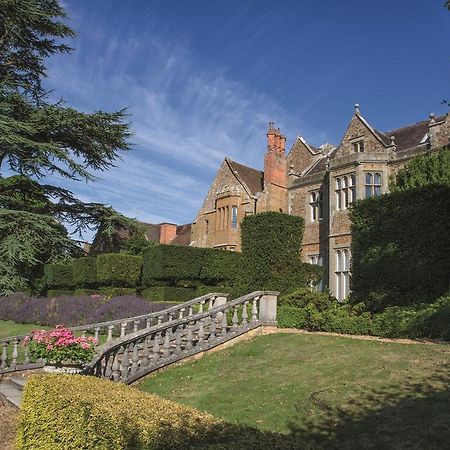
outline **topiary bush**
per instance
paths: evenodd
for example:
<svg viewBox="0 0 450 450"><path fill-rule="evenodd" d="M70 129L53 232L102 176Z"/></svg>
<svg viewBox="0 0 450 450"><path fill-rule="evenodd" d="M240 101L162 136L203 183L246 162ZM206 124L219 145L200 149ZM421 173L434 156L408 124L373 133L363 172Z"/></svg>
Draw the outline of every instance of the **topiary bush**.
<svg viewBox="0 0 450 450"><path fill-rule="evenodd" d="M389 306L407 306L415 303L430 302L445 294L449 288L450 260L450 228L448 224L450 213L450 186L438 185L428 185L355 202L352 204L350 216L352 221L352 250L351 303L364 302L372 311L380 311Z"/></svg>
<svg viewBox="0 0 450 450"><path fill-rule="evenodd" d="M241 225L242 257L238 285L248 292L255 290L274 290L284 293L299 287L307 285L311 282L319 282L323 269L300 262L301 243L304 229L304 218L276 212L265 212L245 217Z"/></svg>
<svg viewBox="0 0 450 450"><path fill-rule="evenodd" d="M99 284L103 286L122 287L135 287L140 284L142 265L142 257L138 256L122 254L102 254L97 257L97 280Z"/></svg>
<svg viewBox="0 0 450 450"><path fill-rule="evenodd" d="M71 288L74 286L73 273L73 266L70 264L64 264L61 263L57 264L47 264L44 268L45 280L47 287L52 288Z"/></svg>
<svg viewBox="0 0 450 450"><path fill-rule="evenodd" d="M300 440L293 436L262 431L252 428L228 423L188 406L181 405L154 395L141 392L135 388L97 378L78 375L47 375L28 376L21 406L17 439L17 450L61 449L70 450L86 449L161 450L198 450L202 449L231 450L240 449L253 450L269 448L273 450L285 450L303 447Z"/></svg>
<svg viewBox="0 0 450 450"><path fill-rule="evenodd" d="M123 296L128 296L126 295L132 296L136 295L136 289L134 288L112 287L102 287L98 289L96 289L96 293L98 293L107 299L110 299L114 297Z"/></svg>
<svg viewBox="0 0 450 450"><path fill-rule="evenodd" d="M173 286L154 286L145 289L141 291L141 297L145 299L149 300L153 302L183 302L194 299L196 296L194 288L188 288Z"/></svg>
<svg viewBox="0 0 450 450"><path fill-rule="evenodd" d="M73 268L73 277L74 285L79 288L86 288L93 287L97 284L96 263L96 258L90 257L84 257L80 258L74 259L72 264Z"/></svg>

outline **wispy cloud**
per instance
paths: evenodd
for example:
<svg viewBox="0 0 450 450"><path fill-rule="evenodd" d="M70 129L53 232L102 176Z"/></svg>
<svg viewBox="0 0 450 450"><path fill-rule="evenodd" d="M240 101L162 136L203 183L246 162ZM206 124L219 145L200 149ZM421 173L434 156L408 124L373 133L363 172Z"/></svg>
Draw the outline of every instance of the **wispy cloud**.
<svg viewBox="0 0 450 450"><path fill-rule="evenodd" d="M82 197L109 204L125 214L146 221L154 222L169 221L181 223L193 220L220 162L226 156L256 167L261 167L265 148L265 129L269 120L276 120L294 136L299 128L309 128L290 118L280 105L268 96L243 83L226 76L226 67L210 67L199 65L186 42L157 31L150 26L151 32L126 33L121 30L110 31L91 24L80 12L75 11L76 25L83 23L79 38L73 43L78 50L72 55L55 58L50 64L49 85L55 91L55 95L62 95L75 107L88 111L99 109L112 110L127 106L131 114L132 128L135 133L133 151L124 155L115 168L99 175L101 180L95 183L63 183Z"/></svg>

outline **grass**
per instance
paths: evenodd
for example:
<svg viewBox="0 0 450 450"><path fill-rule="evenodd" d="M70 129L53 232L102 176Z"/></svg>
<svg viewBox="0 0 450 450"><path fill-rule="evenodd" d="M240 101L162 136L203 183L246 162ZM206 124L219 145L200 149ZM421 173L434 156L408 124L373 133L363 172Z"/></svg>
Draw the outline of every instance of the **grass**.
<svg viewBox="0 0 450 450"><path fill-rule="evenodd" d="M10 321L0 320L0 339L7 337L26 334L33 330L38 329L48 329L52 327L47 327L39 325L33 324L21 324Z"/></svg>
<svg viewBox="0 0 450 450"><path fill-rule="evenodd" d="M436 345L388 343L373 340L365 341L339 337L279 333L275 335L262 336L215 354L211 354L198 361L171 368L145 380L139 385L141 389L208 412L229 422L281 433L291 433L298 437L299 445L308 444L330 448L443 448L450 438L450 430L448 426L450 366L450 345Z"/></svg>

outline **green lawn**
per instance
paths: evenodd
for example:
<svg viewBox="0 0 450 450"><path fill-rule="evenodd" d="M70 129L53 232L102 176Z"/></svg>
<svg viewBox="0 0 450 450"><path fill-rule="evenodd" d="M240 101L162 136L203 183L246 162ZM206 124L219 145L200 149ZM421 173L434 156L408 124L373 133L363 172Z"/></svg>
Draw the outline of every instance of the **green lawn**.
<svg viewBox="0 0 450 450"><path fill-rule="evenodd" d="M450 345L401 344L358 340L337 337L279 333L275 335L259 337L191 363L172 368L144 380L139 388L208 412L227 421L274 432L296 434L300 446L308 444L314 447L343 448L444 448L450 440L449 414L450 410Z"/></svg>
<svg viewBox="0 0 450 450"><path fill-rule="evenodd" d="M12 321L8 321L0 320L0 339L11 336L22 335L26 334L33 330L38 329L49 329L50 327L43 326L34 324L19 324Z"/></svg>

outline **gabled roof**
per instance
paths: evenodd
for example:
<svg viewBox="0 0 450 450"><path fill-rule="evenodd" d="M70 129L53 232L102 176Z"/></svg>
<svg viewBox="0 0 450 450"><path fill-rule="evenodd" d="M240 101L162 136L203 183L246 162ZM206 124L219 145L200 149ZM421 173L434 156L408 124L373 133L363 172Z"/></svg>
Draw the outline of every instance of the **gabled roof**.
<svg viewBox="0 0 450 450"><path fill-rule="evenodd" d="M225 158L226 161L239 180L247 186L250 191L252 195L263 191L264 183L264 174L263 172L241 164L234 161L228 158Z"/></svg>
<svg viewBox="0 0 450 450"><path fill-rule="evenodd" d="M397 148L397 150L401 150L418 146L422 141L425 135L428 133L430 120L429 119L417 123L383 133L388 137L390 142L390 136L394 136L395 138L394 142ZM445 120L445 115L434 118L436 122L439 122Z"/></svg>
<svg viewBox="0 0 450 450"><path fill-rule="evenodd" d="M189 246L189 245L191 241L191 225L193 224L188 223L190 224L186 224L177 226L176 236L171 243L171 245Z"/></svg>

